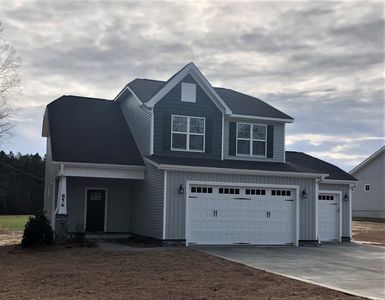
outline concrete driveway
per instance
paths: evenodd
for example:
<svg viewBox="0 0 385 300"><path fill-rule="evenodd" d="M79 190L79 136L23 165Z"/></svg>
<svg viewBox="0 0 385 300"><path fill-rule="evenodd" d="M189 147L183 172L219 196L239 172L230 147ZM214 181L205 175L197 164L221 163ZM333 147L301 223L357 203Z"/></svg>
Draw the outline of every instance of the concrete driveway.
<svg viewBox="0 0 385 300"><path fill-rule="evenodd" d="M252 267L265 270L274 273L323 286L356 295L376 299L385 299L385 247L370 246L353 243L345 243L341 244L324 244L318 247L228 247L224 246L206 247L199 247L198 250Z"/></svg>

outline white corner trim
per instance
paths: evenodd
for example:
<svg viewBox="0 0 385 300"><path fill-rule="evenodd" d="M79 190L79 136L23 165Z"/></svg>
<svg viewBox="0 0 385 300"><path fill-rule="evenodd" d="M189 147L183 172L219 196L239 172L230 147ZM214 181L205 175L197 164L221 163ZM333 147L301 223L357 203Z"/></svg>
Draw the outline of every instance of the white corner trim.
<svg viewBox="0 0 385 300"><path fill-rule="evenodd" d="M175 171L198 172L212 173L231 174L259 175L272 176L294 177L305 178L303 177L312 178L319 178L324 177L330 174L306 173L289 172L273 171L258 170L242 169L222 168L210 167L203 167L191 166L179 165L159 164L153 161L149 158L144 158L145 161L151 164L157 168L161 170Z"/></svg>
<svg viewBox="0 0 385 300"><path fill-rule="evenodd" d="M319 189L319 185L320 179L315 179L315 237L318 242L320 240L319 236L318 219L319 221L318 214L318 201Z"/></svg>
<svg viewBox="0 0 385 300"><path fill-rule="evenodd" d="M225 126L224 122L225 123L224 113L222 113L222 126L221 143L221 160L225 159L224 158L224 143L225 139L224 134Z"/></svg>
<svg viewBox="0 0 385 300"><path fill-rule="evenodd" d="M138 166L116 165L98 164L76 163L61 163L62 167L58 173L59 176L83 177L104 178L127 179L144 179L144 174L145 166Z"/></svg>
<svg viewBox="0 0 385 300"><path fill-rule="evenodd" d="M163 200L163 232L162 237L164 241L166 238L166 228L167 208L167 171L168 170L164 170L164 183Z"/></svg>
<svg viewBox="0 0 385 300"><path fill-rule="evenodd" d="M202 85L201 87L206 90L209 96L218 107L218 102L222 106L221 111L227 114L231 114L232 112L228 105L224 101L217 93L208 81L195 65L191 62L184 67L174 75L172 79L168 81L166 85L153 96L146 104L146 106L153 108L156 104L158 102L173 88L189 73L196 81Z"/></svg>
<svg viewBox="0 0 385 300"><path fill-rule="evenodd" d="M276 121L280 122L291 123L295 120L293 119L276 118L268 117L256 116L250 115L234 114L230 114L229 117L240 118L244 118L260 120Z"/></svg>
<svg viewBox="0 0 385 300"><path fill-rule="evenodd" d="M153 155L154 153L154 112L155 111L151 110L151 116L150 133L150 155Z"/></svg>

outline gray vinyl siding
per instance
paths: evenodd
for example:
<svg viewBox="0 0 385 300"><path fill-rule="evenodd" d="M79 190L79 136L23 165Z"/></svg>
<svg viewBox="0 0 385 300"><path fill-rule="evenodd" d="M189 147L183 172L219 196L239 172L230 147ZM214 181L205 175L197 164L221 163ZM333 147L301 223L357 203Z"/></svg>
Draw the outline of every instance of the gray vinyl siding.
<svg viewBox="0 0 385 300"><path fill-rule="evenodd" d="M221 159L222 116L221 112L199 85L189 74L181 82L196 83L196 103L181 102L181 83L178 84L157 103L154 108L154 154L159 155L185 157L214 158ZM171 151L171 115L180 115L206 118L206 149L205 153L181 151Z"/></svg>
<svg viewBox="0 0 385 300"><path fill-rule="evenodd" d="M122 97L120 103L121 109L126 120L130 128L140 152L144 156L150 155L151 129L151 112L143 108L137 99L128 90Z"/></svg>
<svg viewBox="0 0 385 300"><path fill-rule="evenodd" d="M146 163L145 176L144 180L135 184L133 201L131 207L132 211L131 216L131 232L140 235L152 237L159 239L162 239L163 235L163 209L164 171L157 169L151 165Z"/></svg>
<svg viewBox="0 0 385 300"><path fill-rule="evenodd" d="M56 177L58 173L60 166L52 163L52 158L51 143L49 135L47 138L46 152L45 173L44 197L44 210L51 223L52 221L53 214L56 204L56 195L57 191L56 184Z"/></svg>
<svg viewBox="0 0 385 300"><path fill-rule="evenodd" d="M224 124L224 159L250 160L257 161L271 161L284 162L285 158L285 123L281 122L265 121L252 119L242 118L225 117ZM266 158L247 156L233 156L229 155L229 122L240 122L257 124L272 125L274 126L273 151L273 158Z"/></svg>
<svg viewBox="0 0 385 300"><path fill-rule="evenodd" d="M385 184L384 186L385 178L385 152L360 169L353 176L360 180L357 184L352 193L353 205L353 217L385 218ZM365 191L365 185L370 183L370 191Z"/></svg>
<svg viewBox="0 0 385 300"><path fill-rule="evenodd" d="M341 201L342 205L342 236L345 237L349 237L351 236L350 232L349 223L350 214L349 209L349 201L344 201L344 197L347 193L349 196L349 185L335 184L321 184L323 183L319 184L319 192L322 192L323 190L332 191L341 191L342 193L342 197Z"/></svg>
<svg viewBox="0 0 385 300"><path fill-rule="evenodd" d="M107 188L107 232L130 232L130 208L132 197L132 186L134 186L136 181L132 180L95 178L73 177L67 177L67 199L68 221L68 228L69 232L74 232L83 229L84 225L86 193L86 188Z"/></svg>
<svg viewBox="0 0 385 300"><path fill-rule="evenodd" d="M300 219L299 234L300 240L315 240L315 195L316 191L315 186L315 179L262 176L218 174L191 172L183 172L167 171L166 210L166 239L173 240L185 240L186 204L186 193L182 195L178 193L178 188L182 183L185 188L187 180L222 182L260 184L271 184L294 185L299 185L299 192L306 190L308 197L305 199L299 199L299 221Z"/></svg>

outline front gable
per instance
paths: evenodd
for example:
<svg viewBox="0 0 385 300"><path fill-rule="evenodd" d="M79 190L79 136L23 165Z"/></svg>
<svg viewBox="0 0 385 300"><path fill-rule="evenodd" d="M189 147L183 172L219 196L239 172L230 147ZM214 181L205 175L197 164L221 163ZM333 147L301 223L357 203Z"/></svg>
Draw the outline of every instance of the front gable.
<svg viewBox="0 0 385 300"><path fill-rule="evenodd" d="M153 109L154 119L154 154L172 156L179 156L196 157L217 158L221 159L222 145L222 112L218 106L212 100L201 85L191 74L188 74L183 78L166 94L157 102ZM183 154L179 151L172 150L172 137L171 124L173 115L191 117L204 118L205 122L204 152L183 151ZM196 87L194 93L183 99L182 87L187 85L189 88Z"/></svg>
<svg viewBox="0 0 385 300"><path fill-rule="evenodd" d="M178 72L172 76L160 90L148 101L145 105L150 108L154 108L156 104L160 101L173 89L187 78L192 78L197 85L199 84L201 89L205 92L208 97L218 108L221 112L227 114L231 114L232 112L230 108L214 89L209 82L199 70L193 63L190 63L187 65Z"/></svg>

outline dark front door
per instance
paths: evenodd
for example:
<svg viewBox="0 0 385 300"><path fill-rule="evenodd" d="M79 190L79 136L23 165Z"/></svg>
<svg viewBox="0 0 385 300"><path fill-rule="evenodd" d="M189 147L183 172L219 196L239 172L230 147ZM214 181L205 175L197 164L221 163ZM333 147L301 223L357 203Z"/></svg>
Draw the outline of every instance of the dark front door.
<svg viewBox="0 0 385 300"><path fill-rule="evenodd" d="M95 189L87 189L87 200L86 223L86 231L99 232L104 231L105 215L105 208L106 194L105 190Z"/></svg>

